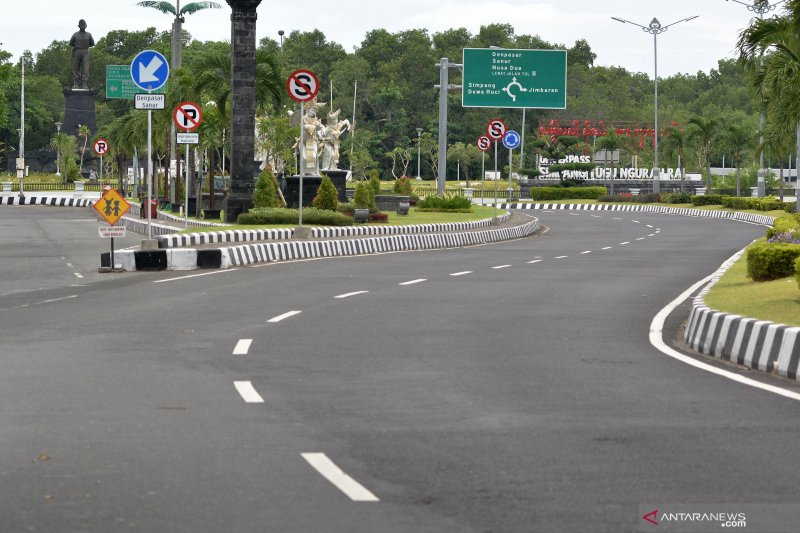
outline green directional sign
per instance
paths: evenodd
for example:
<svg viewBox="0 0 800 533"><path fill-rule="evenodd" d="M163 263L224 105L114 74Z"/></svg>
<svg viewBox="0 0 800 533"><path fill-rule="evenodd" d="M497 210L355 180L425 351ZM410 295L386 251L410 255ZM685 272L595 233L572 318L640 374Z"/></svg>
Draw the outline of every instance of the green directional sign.
<svg viewBox="0 0 800 533"><path fill-rule="evenodd" d="M134 100L135 94L145 92L136 86L132 79L130 69L130 65L107 65L106 92L106 98L111 99L129 99ZM164 93L165 86L153 93Z"/></svg>
<svg viewBox="0 0 800 533"><path fill-rule="evenodd" d="M567 52L563 50L491 49L463 49L463 75L462 106L467 107L559 109L566 109Z"/></svg>

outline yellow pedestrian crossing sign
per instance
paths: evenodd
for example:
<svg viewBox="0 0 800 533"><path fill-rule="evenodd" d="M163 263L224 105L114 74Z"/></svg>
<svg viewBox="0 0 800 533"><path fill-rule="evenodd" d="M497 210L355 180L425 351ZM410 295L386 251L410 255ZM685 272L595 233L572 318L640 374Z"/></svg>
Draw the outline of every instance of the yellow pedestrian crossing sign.
<svg viewBox="0 0 800 533"><path fill-rule="evenodd" d="M125 198L121 196L117 190L112 188L104 192L99 200L94 204L93 208L112 226L130 209L131 205Z"/></svg>

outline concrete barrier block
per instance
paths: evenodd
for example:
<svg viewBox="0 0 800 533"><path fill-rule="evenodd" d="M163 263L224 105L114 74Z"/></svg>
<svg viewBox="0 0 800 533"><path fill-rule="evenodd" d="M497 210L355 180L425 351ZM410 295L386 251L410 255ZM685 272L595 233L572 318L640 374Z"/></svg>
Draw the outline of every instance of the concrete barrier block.
<svg viewBox="0 0 800 533"><path fill-rule="evenodd" d="M169 249L166 251L167 259L167 270L193 270L197 269L197 250L193 249Z"/></svg>

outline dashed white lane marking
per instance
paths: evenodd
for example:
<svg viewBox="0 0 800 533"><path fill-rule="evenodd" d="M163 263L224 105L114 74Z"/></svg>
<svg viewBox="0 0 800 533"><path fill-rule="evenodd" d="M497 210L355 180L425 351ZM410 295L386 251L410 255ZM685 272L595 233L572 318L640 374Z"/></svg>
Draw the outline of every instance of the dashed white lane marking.
<svg viewBox="0 0 800 533"><path fill-rule="evenodd" d="M622 220L622 218L617 217L615 217L611 219L615 220Z"/></svg>
<svg viewBox="0 0 800 533"><path fill-rule="evenodd" d="M286 319L297 315L301 313L302 311L297 310L299 311L291 311L275 317L268 320L267 322L270 323L277 323L282 321Z"/></svg>
<svg viewBox="0 0 800 533"><path fill-rule="evenodd" d="M85 277L82 274L78 273L74 273L75 276L80 279L82 279Z"/></svg>
<svg viewBox="0 0 800 533"><path fill-rule="evenodd" d="M30 303L22 304L17 306L6 308L0 308L0 311L5 311L14 309L25 308L38 305L53 303L78 298L78 295L72 295L60 298L41 301Z"/></svg>
<svg viewBox="0 0 800 533"><path fill-rule="evenodd" d="M553 259L560 259L567 258L570 256L564 255L560 256L557 256Z"/></svg>
<svg viewBox="0 0 800 533"><path fill-rule="evenodd" d="M501 265L492 267L492 269L496 269L496 270L508 268L512 266L513 265Z"/></svg>
<svg viewBox="0 0 800 533"><path fill-rule="evenodd" d="M66 265L67 267L72 268L73 266L73 264L71 263L66 263Z"/></svg>
<svg viewBox="0 0 800 533"><path fill-rule="evenodd" d="M337 466L323 453L302 453L302 457L319 473L353 501L368 502L377 502L380 500L376 496L344 472Z"/></svg>
<svg viewBox="0 0 800 533"><path fill-rule="evenodd" d="M630 242L626 242L628 241L620 243L618 244L622 245L626 245L630 244Z"/></svg>
<svg viewBox="0 0 800 533"><path fill-rule="evenodd" d="M648 224L647 226L646 224L646 227L651 228L653 228L653 226Z"/></svg>
<svg viewBox="0 0 800 533"><path fill-rule="evenodd" d="M541 259L537 259L535 260L533 260L526 263L528 264L534 264L542 261Z"/></svg>
<svg viewBox="0 0 800 533"><path fill-rule="evenodd" d="M601 216L597 215L590 215L590 217L595 218L602 218Z"/></svg>
<svg viewBox="0 0 800 533"><path fill-rule="evenodd" d="M638 241L645 240L645 238L643 237L639 238L637 238L636 241Z"/></svg>
<svg viewBox="0 0 800 533"><path fill-rule="evenodd" d="M652 237L656 235L654 232L653 234L649 234L648 237Z"/></svg>
<svg viewBox="0 0 800 533"><path fill-rule="evenodd" d="M236 388L240 395L246 403L264 403L263 399L254 388L250 381L235 381L234 384Z"/></svg>
<svg viewBox="0 0 800 533"><path fill-rule="evenodd" d="M633 224L634 223L640 224L641 222L636 220L632 220Z"/></svg>
<svg viewBox="0 0 800 533"><path fill-rule="evenodd" d="M221 270L199 274L196 274L166 279L153 281L153 283L163 283L194 278L220 274L225 273L233 272L239 269L235 268L231 269Z"/></svg>
<svg viewBox="0 0 800 533"><path fill-rule="evenodd" d="M473 271L465 271L461 272L451 273L450 276L456 277L466 275L473 273Z"/></svg>
<svg viewBox="0 0 800 533"><path fill-rule="evenodd" d="M592 251L588 250L580 253L582 254L580 255L584 255L592 253Z"/></svg>
<svg viewBox="0 0 800 533"><path fill-rule="evenodd" d="M609 250L613 248L610 246L602 248L602 250Z"/></svg>
<svg viewBox="0 0 800 533"><path fill-rule="evenodd" d="M579 214L573 213L569 213L570 216L580 216Z"/></svg>
<svg viewBox="0 0 800 533"><path fill-rule="evenodd" d="M418 279L405 282L399 283L400 286L406 286L421 283L427 281L427 279L421 278L422 279Z"/></svg>
<svg viewBox="0 0 800 533"><path fill-rule="evenodd" d="M233 355L247 355L251 346L253 339L240 339L237 343L233 351Z"/></svg>
<svg viewBox="0 0 800 533"><path fill-rule="evenodd" d="M339 295L338 295L333 298L337 299L343 299L358 295L365 294L369 292L370 291L356 291L354 292L347 293Z"/></svg>

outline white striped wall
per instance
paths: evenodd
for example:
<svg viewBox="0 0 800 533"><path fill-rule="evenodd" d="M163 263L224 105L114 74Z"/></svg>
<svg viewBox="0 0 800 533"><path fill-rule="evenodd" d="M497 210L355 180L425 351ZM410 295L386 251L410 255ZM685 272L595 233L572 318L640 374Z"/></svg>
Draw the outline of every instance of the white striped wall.
<svg viewBox="0 0 800 533"><path fill-rule="evenodd" d="M80 198L52 197L46 197L26 196L21 203L18 196L2 196L0 199L0 205L41 205L61 207L87 207L92 206L94 202L92 199Z"/></svg>

